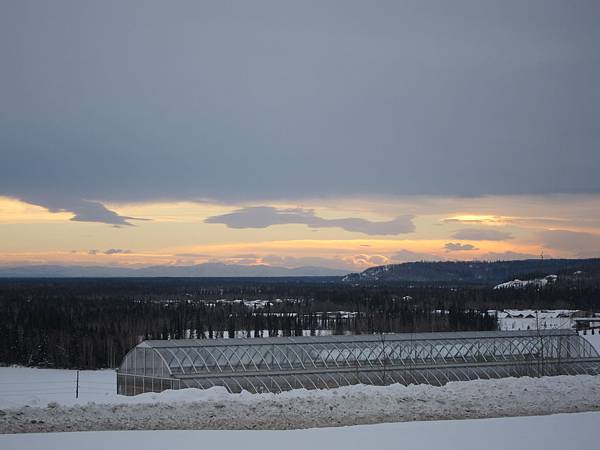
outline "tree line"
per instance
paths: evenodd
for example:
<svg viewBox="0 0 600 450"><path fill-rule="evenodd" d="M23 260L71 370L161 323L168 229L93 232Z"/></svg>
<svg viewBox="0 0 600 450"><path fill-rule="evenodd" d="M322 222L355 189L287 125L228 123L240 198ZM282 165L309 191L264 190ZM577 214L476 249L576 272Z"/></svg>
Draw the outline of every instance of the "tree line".
<svg viewBox="0 0 600 450"><path fill-rule="evenodd" d="M460 288L389 286L350 286L338 283L265 282L248 280L185 281L153 280L42 280L0 280L0 363L33 366L94 369L118 366L125 353L143 339L262 337L280 335L318 334L324 329L334 334L357 333L491 330L496 328L496 318L484 312L489 309L516 308L545 308L594 309L599 290L588 287L577 289L557 287L541 290L496 290L470 287ZM231 301L237 298L271 300L272 304L261 308Z"/></svg>

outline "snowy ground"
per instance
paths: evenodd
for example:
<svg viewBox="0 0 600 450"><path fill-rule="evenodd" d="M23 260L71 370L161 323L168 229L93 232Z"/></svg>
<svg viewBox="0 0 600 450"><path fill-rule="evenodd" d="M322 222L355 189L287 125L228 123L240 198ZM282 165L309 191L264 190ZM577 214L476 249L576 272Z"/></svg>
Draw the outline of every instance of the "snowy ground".
<svg viewBox="0 0 600 450"><path fill-rule="evenodd" d="M332 390L314 391L297 390L280 394L228 394L222 387L204 391L193 389L144 394L133 397L116 395L115 371L80 371L79 399L75 398L76 371L11 367L0 369L0 433L51 431L147 429L244 429L248 428L283 429L426 420L531 415L600 410L600 376L557 377L486 380L451 383L443 387L427 386L350 386ZM600 349L600 334L589 335L585 337Z"/></svg>
<svg viewBox="0 0 600 450"><path fill-rule="evenodd" d="M27 405L33 406L46 405L51 402L58 402L62 404L70 404L94 402L98 403L111 402L124 397L116 395L116 372L112 370L80 371L79 378L79 399L76 399L76 381L77 373L73 370L49 369L41 369L21 367L0 367L0 408L12 408Z"/></svg>
<svg viewBox="0 0 600 450"><path fill-rule="evenodd" d="M404 448L414 450L426 449L501 450L508 448L533 450L596 449L598 441L595 431L600 423L600 413L581 413L535 417L523 417L477 420L420 422L284 431L138 431L0 435L0 446L3 450L74 449L99 450L109 448L141 448L145 450L195 449L206 448L257 450L280 450L333 449L342 448L346 450L373 448Z"/></svg>
<svg viewBox="0 0 600 450"><path fill-rule="evenodd" d="M573 320L569 318L556 318L550 317L538 319L534 318L510 318L499 318L498 321L499 330L504 331L531 330L535 330L539 328L544 330L549 329L573 329Z"/></svg>

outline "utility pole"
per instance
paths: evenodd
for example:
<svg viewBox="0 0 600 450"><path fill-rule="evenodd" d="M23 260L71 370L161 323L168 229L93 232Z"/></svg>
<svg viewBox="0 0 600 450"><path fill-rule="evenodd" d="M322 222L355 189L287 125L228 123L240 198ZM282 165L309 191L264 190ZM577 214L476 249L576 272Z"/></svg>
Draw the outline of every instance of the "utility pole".
<svg viewBox="0 0 600 450"><path fill-rule="evenodd" d="M75 395L76 393L76 399L78 399L79 389L79 370L77 370L76 379L76 390Z"/></svg>

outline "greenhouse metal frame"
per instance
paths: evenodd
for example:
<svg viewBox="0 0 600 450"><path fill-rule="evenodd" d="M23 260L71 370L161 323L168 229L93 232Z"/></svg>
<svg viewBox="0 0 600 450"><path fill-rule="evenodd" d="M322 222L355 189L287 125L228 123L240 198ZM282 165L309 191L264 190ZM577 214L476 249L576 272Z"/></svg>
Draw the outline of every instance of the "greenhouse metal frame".
<svg viewBox="0 0 600 450"><path fill-rule="evenodd" d="M353 384L387 385L392 383L441 385L453 381L521 376L535 376L569 374L600 374L600 356L588 341L571 330L506 331L383 334L376 335L282 337L243 339L223 339L149 340L141 342L126 355L117 373L117 389L119 394L134 395L145 392L160 392L167 389L224 387L231 392L278 392L299 388L311 389L330 388Z"/></svg>

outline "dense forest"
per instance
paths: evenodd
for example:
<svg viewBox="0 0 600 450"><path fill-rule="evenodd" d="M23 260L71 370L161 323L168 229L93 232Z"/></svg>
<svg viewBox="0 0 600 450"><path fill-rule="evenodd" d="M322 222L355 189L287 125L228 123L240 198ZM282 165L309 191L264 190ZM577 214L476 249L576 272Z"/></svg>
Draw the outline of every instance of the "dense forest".
<svg viewBox="0 0 600 450"><path fill-rule="evenodd" d="M350 274L343 279L348 282L365 282L376 281L389 283L394 282L428 283L436 282L451 285L495 285L516 278L526 279L553 274L558 274L563 279L592 281L600 279L600 258L591 258L589 259L539 259L500 261L465 261L411 262L372 267L360 273Z"/></svg>
<svg viewBox="0 0 600 450"><path fill-rule="evenodd" d="M0 280L0 363L73 368L117 367L125 353L143 339L246 337L280 335L319 334L323 329L335 334L350 333L485 330L496 329L496 317L485 312L490 309L519 308L564 308L596 311L600 290L595 284L557 284L543 289L497 290L481 287L438 287L390 285L351 285L332 280L272 279L78 279ZM259 298L262 302L250 303Z"/></svg>

